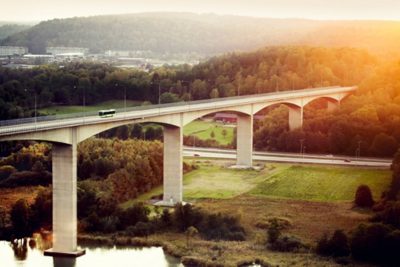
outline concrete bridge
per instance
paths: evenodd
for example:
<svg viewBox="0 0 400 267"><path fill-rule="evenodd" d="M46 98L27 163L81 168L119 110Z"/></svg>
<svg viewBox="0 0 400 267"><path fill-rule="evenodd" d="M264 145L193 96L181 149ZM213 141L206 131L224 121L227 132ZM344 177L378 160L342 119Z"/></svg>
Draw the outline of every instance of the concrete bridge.
<svg viewBox="0 0 400 267"><path fill-rule="evenodd" d="M163 124L164 128L164 157L163 180L164 191L162 204L171 205L182 201L182 158L183 154L182 143L183 137L182 130L185 125L200 117L217 112L233 112L237 114L237 151L236 162L237 166L252 167L253 135L253 115L270 106L283 103L289 107L289 129L295 129L303 126L303 107L315 99L325 98L328 102L328 111L340 107L340 101L358 87L326 87L292 91L286 91L266 94L234 97L197 101L139 107L121 110L112 117L100 117L94 113L89 113L65 117L54 116L5 121L0 121L0 141L21 140L34 140L51 142L53 146L52 156L53 182L53 248L45 253L45 255L62 255L78 256L83 253L77 250L77 144L85 139L112 128L129 124L150 122Z"/></svg>

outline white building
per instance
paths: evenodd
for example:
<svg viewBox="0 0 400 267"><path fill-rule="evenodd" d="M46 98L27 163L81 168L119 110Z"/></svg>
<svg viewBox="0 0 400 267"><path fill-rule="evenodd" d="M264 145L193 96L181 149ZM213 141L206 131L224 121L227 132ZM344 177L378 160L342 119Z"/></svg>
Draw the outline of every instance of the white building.
<svg viewBox="0 0 400 267"><path fill-rule="evenodd" d="M74 54L80 54L84 55L88 53L89 49L88 48L76 47L47 47L46 49L46 53L51 54L55 56L59 55Z"/></svg>
<svg viewBox="0 0 400 267"><path fill-rule="evenodd" d="M13 46L0 46L0 57L13 56L17 55L20 56L21 56L27 53L28 51L29 50L25 47Z"/></svg>

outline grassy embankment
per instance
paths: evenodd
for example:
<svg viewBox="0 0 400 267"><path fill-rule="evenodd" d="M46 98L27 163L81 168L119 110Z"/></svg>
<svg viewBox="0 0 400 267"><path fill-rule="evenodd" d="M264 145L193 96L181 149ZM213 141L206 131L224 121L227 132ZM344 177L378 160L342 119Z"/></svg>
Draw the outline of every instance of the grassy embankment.
<svg viewBox="0 0 400 267"><path fill-rule="evenodd" d="M352 201L357 187L361 184L366 184L371 188L374 198L378 199L389 183L391 174L389 170L350 167L305 165L299 165L281 164L277 163L267 164L265 169L261 171L249 170L236 170L225 168L222 164L216 165L206 161L198 161L199 168L185 175L183 184L184 188L184 199L188 201L196 201L200 199L228 199L244 194L257 197L264 197L280 199L290 199L310 201L330 202L335 201ZM142 201L150 198L150 196L162 193L162 187L158 187L147 193L140 196L137 200Z"/></svg>

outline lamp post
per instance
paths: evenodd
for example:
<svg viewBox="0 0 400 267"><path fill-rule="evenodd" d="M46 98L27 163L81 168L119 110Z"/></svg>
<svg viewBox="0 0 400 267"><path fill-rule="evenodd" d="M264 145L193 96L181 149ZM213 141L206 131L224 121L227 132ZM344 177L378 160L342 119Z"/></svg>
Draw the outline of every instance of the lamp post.
<svg viewBox="0 0 400 267"><path fill-rule="evenodd" d="M363 141L359 140L358 143L358 148L356 150L356 157L357 159L360 158L361 146L361 142Z"/></svg>
<svg viewBox="0 0 400 267"><path fill-rule="evenodd" d="M160 105L160 99L161 91L160 82L158 82L158 105Z"/></svg>
<svg viewBox="0 0 400 267"><path fill-rule="evenodd" d="M158 105L160 105L160 98L161 92L160 81L156 82L152 82L149 84L155 85L153 84L158 84Z"/></svg>
<svg viewBox="0 0 400 267"><path fill-rule="evenodd" d="M189 102L190 102L192 98L191 94L190 81L184 80L178 80L182 83L180 84L187 83L188 87L189 98Z"/></svg>
<svg viewBox="0 0 400 267"><path fill-rule="evenodd" d="M85 123L85 114L86 116L85 111L85 105L86 97L85 90L85 86L83 86L83 123Z"/></svg>
<svg viewBox="0 0 400 267"><path fill-rule="evenodd" d="M303 149L304 139L300 139L300 154L304 153L303 152Z"/></svg>
<svg viewBox="0 0 400 267"><path fill-rule="evenodd" d="M127 108L126 101L126 86L124 86L124 118L126 115L125 116L126 113L126 106Z"/></svg>
<svg viewBox="0 0 400 267"><path fill-rule="evenodd" d="M37 124L37 95L35 90L32 90L34 94L34 116L35 128ZM24 91L26 92L30 91L29 89L25 88Z"/></svg>

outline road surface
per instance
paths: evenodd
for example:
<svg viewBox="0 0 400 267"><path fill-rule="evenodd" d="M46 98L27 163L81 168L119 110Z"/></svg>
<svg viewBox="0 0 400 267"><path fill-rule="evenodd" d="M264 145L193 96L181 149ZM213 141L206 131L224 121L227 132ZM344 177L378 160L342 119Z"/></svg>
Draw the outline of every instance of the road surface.
<svg viewBox="0 0 400 267"><path fill-rule="evenodd" d="M317 164L338 165L353 166L376 167L389 168L392 162L390 159L370 158L358 158L343 156L322 155L306 154L303 155L294 153L282 153L260 152L253 152L253 160L290 163L304 163ZM184 147L184 151L183 155L186 157L200 157L224 159L236 159L236 151L234 150L192 147Z"/></svg>

